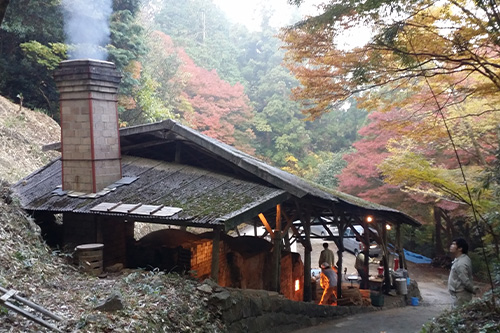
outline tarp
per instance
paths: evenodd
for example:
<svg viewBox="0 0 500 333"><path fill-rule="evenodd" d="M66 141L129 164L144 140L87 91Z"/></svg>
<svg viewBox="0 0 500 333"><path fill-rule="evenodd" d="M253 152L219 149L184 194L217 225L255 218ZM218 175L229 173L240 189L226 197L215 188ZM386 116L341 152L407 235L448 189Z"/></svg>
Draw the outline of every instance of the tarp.
<svg viewBox="0 0 500 333"><path fill-rule="evenodd" d="M430 264L432 261L432 259L416 253L404 249L405 259L408 261L415 263L422 264L422 263L426 264ZM394 250L394 245L390 243L388 245L389 249L397 258L397 254L393 252Z"/></svg>
<svg viewBox="0 0 500 333"><path fill-rule="evenodd" d="M432 260L432 259L416 253L408 251L409 250L404 249L405 259L408 261L415 263L422 264L420 263L430 264Z"/></svg>

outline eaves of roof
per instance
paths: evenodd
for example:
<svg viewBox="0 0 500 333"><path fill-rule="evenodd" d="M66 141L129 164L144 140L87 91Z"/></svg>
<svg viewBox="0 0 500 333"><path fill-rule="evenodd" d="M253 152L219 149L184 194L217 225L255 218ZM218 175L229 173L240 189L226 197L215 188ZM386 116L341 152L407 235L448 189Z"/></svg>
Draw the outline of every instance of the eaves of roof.
<svg viewBox="0 0 500 333"><path fill-rule="evenodd" d="M216 225L224 225L244 218L249 214L264 210L287 198L286 192L280 189L189 166L142 158L123 156L123 174L127 177L136 177L137 179L129 184L110 189L109 193L96 198L81 196L72 196L60 191L61 175L61 161L57 160L13 186L14 195L19 198L23 207L27 210L36 211L50 211L56 213L80 213L130 217L137 221L187 225L211 228ZM149 216L111 212L93 211L92 208L104 202L111 203L161 205L169 207L178 207L183 210L171 216Z"/></svg>
<svg viewBox="0 0 500 333"><path fill-rule="evenodd" d="M159 133L158 138L168 138L190 143L206 153L233 165L236 169L240 169L267 183L272 187L276 187L282 191L278 196L291 195L297 198L309 197L331 205L343 204L355 210L380 214L391 220L416 226L421 226L420 222L397 210L370 202L350 195L314 184L280 169L269 165L256 158L219 141L202 134L188 127L171 120L167 120L160 122L133 126L120 129L120 135L122 139L149 135L153 133ZM237 210L218 217L218 221L238 221L249 214L238 208ZM54 144L49 147L54 150L60 148L59 144ZM128 148L122 142L122 150ZM234 215L236 211L240 211L239 215ZM275 199L269 202L274 202L280 201Z"/></svg>

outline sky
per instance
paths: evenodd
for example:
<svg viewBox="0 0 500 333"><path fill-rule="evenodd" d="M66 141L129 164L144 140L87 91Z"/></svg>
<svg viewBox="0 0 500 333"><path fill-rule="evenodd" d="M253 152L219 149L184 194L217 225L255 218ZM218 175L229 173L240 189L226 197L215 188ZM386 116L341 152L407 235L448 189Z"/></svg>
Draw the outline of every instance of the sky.
<svg viewBox="0 0 500 333"><path fill-rule="evenodd" d="M245 24L250 30L258 30L260 23L260 12L261 8L271 8L275 13L271 18L270 24L275 27L285 26L294 22L290 21L295 17L295 21L307 15L317 15L319 10L315 9L317 5L326 1L324 0L307 0L298 8L295 6L289 5L287 0L247 0L243 1L237 0L213 0L215 4L221 8L226 14L231 21Z"/></svg>
<svg viewBox="0 0 500 333"><path fill-rule="evenodd" d="M260 22L260 12L263 7L272 9L275 12L271 18L270 24L275 27L281 27L289 25L307 16L316 16L322 13L318 8L319 5L330 2L327 0L305 0L303 4L299 7L289 5L287 0L213 0L213 2L223 10L231 21L241 23L247 26L250 30L254 31L259 30ZM346 49L363 46L369 40L370 34L367 28L361 27L357 27L348 32L344 33L344 36L339 39L340 47Z"/></svg>

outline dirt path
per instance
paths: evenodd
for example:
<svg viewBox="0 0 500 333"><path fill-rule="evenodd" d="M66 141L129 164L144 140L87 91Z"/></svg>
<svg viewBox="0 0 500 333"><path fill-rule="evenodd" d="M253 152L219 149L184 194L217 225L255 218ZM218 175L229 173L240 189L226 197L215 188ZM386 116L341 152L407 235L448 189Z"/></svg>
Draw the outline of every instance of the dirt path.
<svg viewBox="0 0 500 333"><path fill-rule="evenodd" d="M450 304L449 297L446 286L446 280L442 274L433 275L433 270L423 269L428 272L420 271L412 276L411 271L409 266L410 275L417 281L422 298L418 306L409 306L398 308L394 308L351 316L335 320L316 326L294 331L294 333L317 333L338 332L342 330L347 332L366 333L378 332L391 333L403 333L420 332L422 326L441 314L444 311L450 308ZM419 276L420 282L416 276Z"/></svg>
<svg viewBox="0 0 500 333"><path fill-rule="evenodd" d="M434 268L426 264L415 264L408 261L408 271L410 278L417 282L422 298L418 306L409 306L398 308L394 308L362 314L346 317L316 326L294 331L294 333L314 333L341 332L339 331L362 333L374 332L395 333L420 332L423 325L450 308L450 298L447 289L447 280L449 271L442 268ZM313 249L312 258L313 268L316 263L324 241L320 240L313 240ZM344 253L344 267L348 267L348 274L355 271L353 267L354 263L354 256L349 253ZM373 273L372 267L376 267L375 262L369 266ZM334 245L333 242L329 242L330 249ZM335 252L337 248L331 249Z"/></svg>

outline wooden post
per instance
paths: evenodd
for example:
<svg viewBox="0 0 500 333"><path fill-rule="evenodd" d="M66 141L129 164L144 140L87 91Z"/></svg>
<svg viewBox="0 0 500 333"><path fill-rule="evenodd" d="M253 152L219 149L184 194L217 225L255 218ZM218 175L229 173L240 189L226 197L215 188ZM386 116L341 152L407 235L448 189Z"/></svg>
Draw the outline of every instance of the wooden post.
<svg viewBox="0 0 500 333"><path fill-rule="evenodd" d="M402 267L401 258L402 260L402 252L403 252L401 248L401 235L400 224L397 224L396 227L396 251L395 251L398 255L400 260L399 267L398 267L395 269Z"/></svg>
<svg viewBox="0 0 500 333"><path fill-rule="evenodd" d="M347 223L345 222L343 217L339 220L338 227L338 232L339 234L338 239L336 239L335 243L338 249L337 254L337 260L338 270L339 276L338 274L337 295L338 299L342 298L342 281L343 259L343 255L344 249L343 245L344 231L345 233Z"/></svg>
<svg viewBox="0 0 500 333"><path fill-rule="evenodd" d="M213 230L214 233L213 238L212 251L211 272L211 279L217 283L218 283L219 271L219 262L220 234L220 228L216 226Z"/></svg>
<svg viewBox="0 0 500 333"><path fill-rule="evenodd" d="M272 259L273 264L272 271L273 269L272 276L272 287L273 291L279 292L280 290L280 274L281 252L281 232L275 229L274 236L273 261Z"/></svg>
<svg viewBox="0 0 500 333"><path fill-rule="evenodd" d="M276 207L276 226L274 231L273 240L274 241L273 256L272 286L273 291L280 292L280 274L281 252L281 237L282 239L281 230L281 206L278 204Z"/></svg>
<svg viewBox="0 0 500 333"><path fill-rule="evenodd" d="M366 273L364 278L363 285L365 286L369 286L369 282L368 278L370 273L369 272L369 257L370 241L369 228L364 220L362 220L362 225L364 229L364 233L363 236L364 240L363 243L365 244L363 252L364 254L364 269ZM374 223L376 222L371 222Z"/></svg>
<svg viewBox="0 0 500 333"><path fill-rule="evenodd" d="M387 230L386 223L384 223L382 227L382 246L383 256L384 278L384 292L389 293L391 288L390 282L389 265L388 266L389 255L387 237Z"/></svg>
<svg viewBox="0 0 500 333"><path fill-rule="evenodd" d="M284 249L287 251L291 251L291 247L290 236L288 230L283 234L284 242Z"/></svg>
<svg viewBox="0 0 500 333"><path fill-rule="evenodd" d="M312 300L311 275L311 253L312 249L310 239L310 219L308 215L302 222L304 223L305 238L305 242L306 246L304 248L304 293L303 298L305 302L309 302Z"/></svg>
<svg viewBox="0 0 500 333"><path fill-rule="evenodd" d="M398 250L399 258L399 268L402 268L407 269L407 265L406 260L404 253L404 249L402 245L401 236L401 224L398 223L396 226L396 233Z"/></svg>

